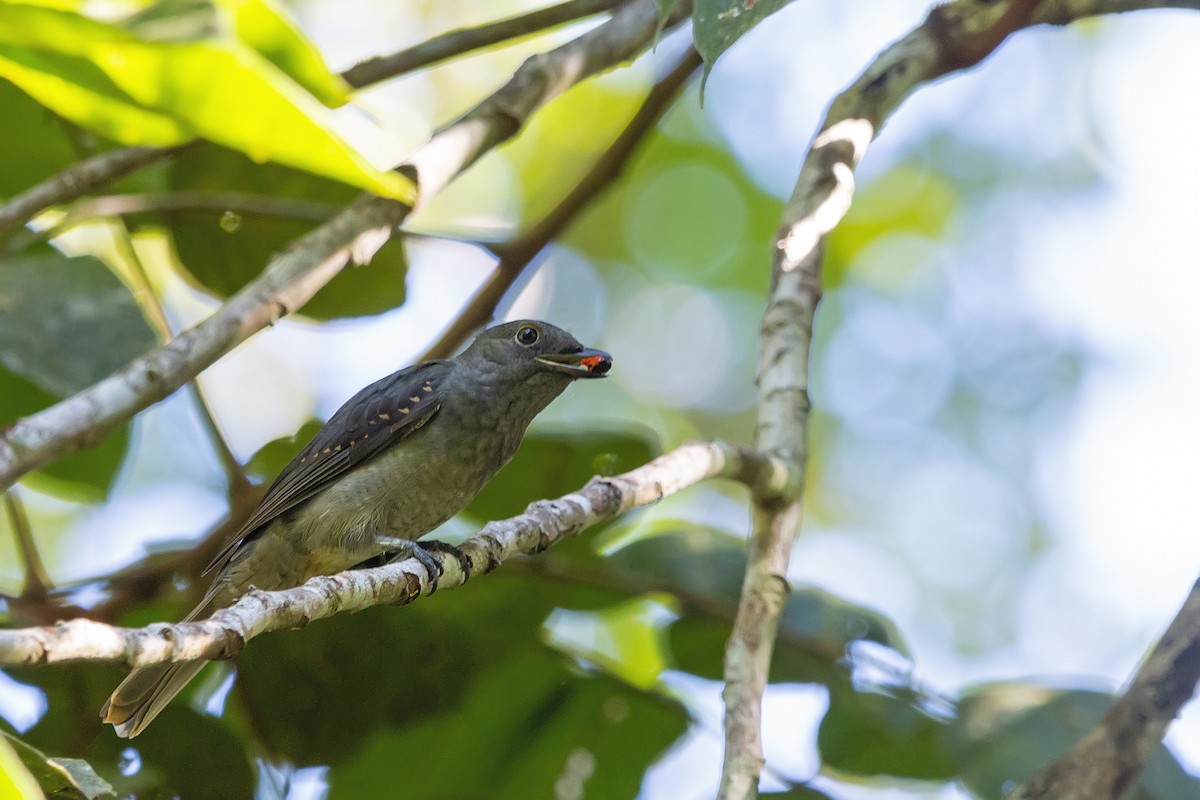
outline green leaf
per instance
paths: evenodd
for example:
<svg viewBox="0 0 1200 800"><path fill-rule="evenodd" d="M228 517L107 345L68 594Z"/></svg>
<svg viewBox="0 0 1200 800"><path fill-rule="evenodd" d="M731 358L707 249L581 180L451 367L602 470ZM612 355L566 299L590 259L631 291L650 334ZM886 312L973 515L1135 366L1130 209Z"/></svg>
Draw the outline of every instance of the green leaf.
<svg viewBox="0 0 1200 800"><path fill-rule="evenodd" d="M37 724L22 734L22 738L40 751L84 759L102 779L110 783L118 796L146 798L178 797L182 800L236 800L253 796L254 775L242 742L235 738L224 722L190 707L184 698L178 698L155 721L149 732L132 741L116 738L108 727L101 725L97 711L125 673L123 669L93 664L10 669L13 678L44 690L49 709ZM136 771L125 768L131 755L139 762Z"/></svg>
<svg viewBox="0 0 1200 800"><path fill-rule="evenodd" d="M317 222L279 216L254 216L209 210L184 210L163 214L181 264L203 289L220 298L228 297L260 273L264 265L297 238L315 227ZM351 186L276 164L255 164L240 153L208 144L179 155L171 164L168 181L170 189L192 191L237 191L276 199L310 201L329 204L331 212L359 195ZM405 301L405 279L408 264L403 237L394 236L376 253L369 264L344 268L299 311L315 320L375 315L399 307Z"/></svg>
<svg viewBox="0 0 1200 800"><path fill-rule="evenodd" d="M68 257L47 248L44 254L0 261L0 381L0 426L34 413L99 380L153 347L156 341L127 288L99 260L92 257ZM127 449L130 426L124 424L95 446L59 460L29 477L32 483L47 491L80 499L99 500L107 493Z"/></svg>
<svg viewBox="0 0 1200 800"><path fill-rule="evenodd" d="M78 798L82 800L104 800L117 797L114 788L96 773L85 760L74 758L52 758L8 733L0 731L0 747L11 746L47 797L56 798ZM3 786L5 769L0 763L0 786ZM31 799L37 795L28 795Z"/></svg>
<svg viewBox="0 0 1200 800"><path fill-rule="evenodd" d="M656 6L659 14L660 20L665 21L671 14L678 2L678 0L655 0Z"/></svg>
<svg viewBox="0 0 1200 800"><path fill-rule="evenodd" d="M316 434L324 424L319 421L310 419L294 435L273 440L267 443L254 454L245 466L245 470L248 476L266 482L274 480L284 468Z"/></svg>
<svg viewBox="0 0 1200 800"><path fill-rule="evenodd" d="M62 774L53 768L42 754L4 731L0 731L0 797L16 800L37 800L42 796L58 796L72 798L82 798L81 794L74 790Z"/></svg>
<svg viewBox="0 0 1200 800"><path fill-rule="evenodd" d="M1024 781L1066 752L1101 722L1115 698L1107 692L1054 689L1031 683L998 683L974 688L963 696L958 705L958 717L943 733L945 749L965 784L980 797L999 796L1011 783ZM1200 796L1200 781L1186 772L1166 747L1160 745L1153 754L1130 796L1135 800L1168 800Z"/></svg>
<svg viewBox="0 0 1200 800"><path fill-rule="evenodd" d="M91 385L155 346L156 340L128 289L100 260L90 256L70 257L54 252L0 261L0 363L48 392L62 397Z"/></svg>
<svg viewBox="0 0 1200 800"><path fill-rule="evenodd" d="M715 61L743 35L767 17L786 6L792 0L696 0L694 8L694 37L696 48L704 60L705 66L701 84L701 91Z"/></svg>
<svg viewBox="0 0 1200 800"><path fill-rule="evenodd" d="M671 626L669 640L679 668L717 681L722 678L724 646L739 596L746 558L742 539L692 523L679 522L676 532L639 540L608 556L607 567L640 580L650 578L649 587L669 593L673 586L684 601L680 609L683 617ZM845 669L837 664L854 642L870 641L905 654L905 646L891 621L879 613L855 605L818 588L794 588L782 614L771 676L773 681L816 682L826 683L845 674ZM669 519L658 523L669 526Z"/></svg>
<svg viewBox="0 0 1200 800"><path fill-rule="evenodd" d="M619 603L598 611L556 609L545 624L545 638L550 645L599 667L636 688L648 690L656 686L661 673L669 667L666 637L666 628L674 618L671 599L666 597L639 597Z"/></svg>
<svg viewBox="0 0 1200 800"><path fill-rule="evenodd" d="M646 768L686 730L686 716L677 704L633 691L621 683L601 677L568 672L559 658L542 650L526 648L493 665L468 687L455 710L417 724L376 736L354 759L344 765L335 765L329 775L331 798L365 798L394 796L396 774L403 774L405 794L414 797L465 798L521 798L567 796L609 798L636 796ZM454 742L454 747L430 747L429 742Z"/></svg>
<svg viewBox="0 0 1200 800"><path fill-rule="evenodd" d="M579 488L595 475L613 475L639 466L660 453L659 444L648 430L607 431L587 431L538 431L527 435L514 459L500 471L467 508L466 513L477 520L503 519L520 513L530 501L557 497Z"/></svg>
<svg viewBox="0 0 1200 800"><path fill-rule="evenodd" d="M222 39L178 42L143 41L130 32L71 12L28 5L0 3L0 74L61 115L124 144L175 144L199 136L243 152L256 161L272 160L410 203L414 195L413 182L397 173L377 169L340 137L321 103L256 50L239 41ZM272 13L269 9L249 10L244 26L274 58L299 61L278 28L264 21Z"/></svg>
<svg viewBox="0 0 1200 800"><path fill-rule="evenodd" d="M799 786L783 792L768 792L760 793L759 796L765 800L835 800L831 796L825 793L807 786Z"/></svg>
<svg viewBox="0 0 1200 800"><path fill-rule="evenodd" d="M4 109L5 121L0 127L0 152L21 154L20 158L7 159L4 168L0 172L0 197L10 197L47 178L76 160L77 156L59 118L8 81L0 80L0 109Z"/></svg>
<svg viewBox="0 0 1200 800"><path fill-rule="evenodd" d="M954 779L956 772L942 750L942 733L947 724L922 710L915 698L855 690L848 682L830 685L830 706L819 728L818 747L824 765L836 771L865 776L885 776L935 781Z"/></svg>

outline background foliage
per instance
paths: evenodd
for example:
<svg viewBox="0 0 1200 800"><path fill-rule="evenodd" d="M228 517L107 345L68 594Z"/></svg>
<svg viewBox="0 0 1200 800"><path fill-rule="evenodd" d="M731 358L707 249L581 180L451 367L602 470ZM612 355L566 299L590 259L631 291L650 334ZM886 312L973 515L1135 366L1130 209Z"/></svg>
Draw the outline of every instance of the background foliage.
<svg viewBox="0 0 1200 800"><path fill-rule="evenodd" d="M1119 617L1072 577L1071 522L1048 475L1112 355L1094 327L1067 319L1028 270L1047 261L1070 262L1071 243L1052 243L1047 216L1077 235L1132 193L1119 136L1104 138L1114 103L1089 90L1139 38L1116 33L1124 20L1013 41L979 73L921 93L885 132L827 255L813 364L814 436L805 521L768 695L766 791L781 797L995 797L1088 731L1187 583L1159 584L1168 601ZM740 489L707 485L405 610L380 608L257 639L234 665L217 665L135 742L119 741L95 716L121 671L89 664L0 674L0 776L20 757L47 792L60 796L259 797L448 797L684 797L711 794L720 660L740 585L747 521ZM0 149L13 155L0 177L5 199L84 157L121 145L205 140L103 192L180 200L117 216L66 207L0 240L0 422L28 414L91 383L202 316L256 275L268 258L365 189L406 198L410 185L381 167L490 90L524 57L578 32L577 26L355 93L328 71L452 28L523 10L516 4L303 1L285 9L262 0L159 4L0 3ZM545 251L500 314L549 318L617 357L612 381L571 392L542 417L516 459L442 535L452 538L601 475L625 470L690 437L751 439L757 326L768 278L768 248L803 147L822 104L881 46L920 18L922 4L798 4L754 27L784 3L762 3L723 29L729 3L697 2L697 45L710 62L704 107L693 85L645 142L622 178ZM367 266L344 271L300 312L207 371L200 381L223 438L252 481L267 480L355 388L414 359L456 312L493 263L482 245L520 233L554 207L635 110L654 75L684 44L668 34L650 57L572 90L429 206ZM208 558L186 552L251 491L228 469L192 394L177 393L98 445L27 477L17 491L46 574L31 582L14 515L0 521L5 625L35 624L78 610L127 625L181 618L203 588L194 573ZM1137 788L1137 798L1200 797L1200 784L1164 746ZM1197 571L1190 554L1177 568L1185 581ZM1185 14L1157 25L1195 25Z"/></svg>

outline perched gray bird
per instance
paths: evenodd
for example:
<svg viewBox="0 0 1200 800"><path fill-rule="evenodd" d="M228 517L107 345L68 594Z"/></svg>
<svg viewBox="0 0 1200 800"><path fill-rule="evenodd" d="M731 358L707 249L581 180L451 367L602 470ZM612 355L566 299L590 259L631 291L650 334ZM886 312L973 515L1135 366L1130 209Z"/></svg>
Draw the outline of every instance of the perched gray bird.
<svg viewBox="0 0 1200 800"><path fill-rule="evenodd" d="M417 555L425 563L437 564L414 541L458 513L515 453L530 422L575 379L604 377L613 364L609 354L586 348L568 333L543 321L518 321L486 329L459 357L410 366L368 386L344 404L271 485L248 522L205 570L219 570L203 601L185 619L201 619L232 603L252 587L269 590L294 587L317 575L336 573L381 557ZM205 661L137 668L118 686L100 713L104 722L113 724L119 737L132 737L141 732L204 666Z"/></svg>

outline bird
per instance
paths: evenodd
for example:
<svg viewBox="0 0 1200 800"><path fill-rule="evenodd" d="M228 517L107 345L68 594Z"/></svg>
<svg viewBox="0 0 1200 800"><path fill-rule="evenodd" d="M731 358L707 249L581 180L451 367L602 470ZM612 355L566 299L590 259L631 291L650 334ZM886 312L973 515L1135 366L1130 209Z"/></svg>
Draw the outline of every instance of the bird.
<svg viewBox="0 0 1200 800"><path fill-rule="evenodd" d="M362 389L341 406L271 484L248 520L204 571L217 573L202 600L184 621L202 619L229 605L252 588L271 590L295 587L318 575L330 574L384 559L417 556L436 581L438 564L416 540L460 512L502 466L513 457L531 421L575 380L606 377L613 364L610 354L584 346L568 332L541 320L518 320L486 329L457 358L429 361L404 368ZM136 668L114 691L100 713L122 739L138 736L205 665L204 660Z"/></svg>

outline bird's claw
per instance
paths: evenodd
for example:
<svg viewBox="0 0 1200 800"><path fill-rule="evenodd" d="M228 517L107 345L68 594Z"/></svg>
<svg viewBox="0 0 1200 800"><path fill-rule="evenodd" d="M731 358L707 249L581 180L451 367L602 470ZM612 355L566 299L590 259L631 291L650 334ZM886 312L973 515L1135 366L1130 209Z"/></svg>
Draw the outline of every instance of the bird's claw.
<svg viewBox="0 0 1200 800"><path fill-rule="evenodd" d="M415 558L425 569L427 573L430 587L429 594L435 593L443 569L440 562L429 551L434 542L430 542L423 545L415 541L390 537L377 537L377 541L383 548L383 554L386 564L404 560L410 557Z"/></svg>
<svg viewBox="0 0 1200 800"><path fill-rule="evenodd" d="M473 567L473 562L469 555L458 546L438 540L430 540L422 544L429 552L436 552L450 555L458 562L459 568L463 575L464 584L469 578Z"/></svg>

